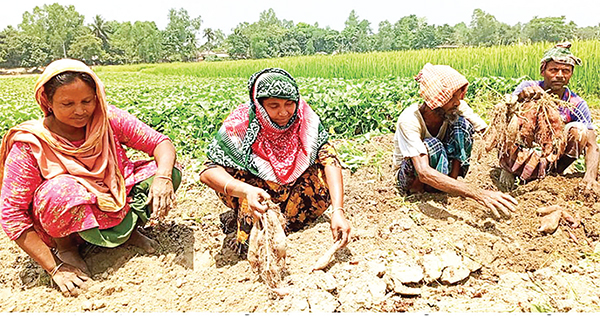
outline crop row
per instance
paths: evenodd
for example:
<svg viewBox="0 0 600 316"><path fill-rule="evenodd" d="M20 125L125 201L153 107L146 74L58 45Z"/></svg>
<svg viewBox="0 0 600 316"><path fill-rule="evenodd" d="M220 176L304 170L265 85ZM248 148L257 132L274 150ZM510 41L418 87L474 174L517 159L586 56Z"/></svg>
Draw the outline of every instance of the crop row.
<svg viewBox="0 0 600 316"><path fill-rule="evenodd" d="M201 157L207 144L230 111L248 98L246 80L241 78L202 78L186 76L152 75L140 73L105 73L99 75L106 85L109 102L128 111L153 127L169 136L182 153L196 157ZM301 94L320 116L325 127L337 138L349 138L369 132L394 132L395 121L403 108L419 100L417 83L409 78L357 79L349 80L314 78L298 78ZM4 134L7 129L25 120L40 117L41 113L33 97L33 88L36 77L1 77L0 82L0 133ZM467 95L467 100L476 101L488 92L493 90L502 93L510 92L519 80L490 77L473 80ZM485 116L486 107L482 106L476 109Z"/></svg>

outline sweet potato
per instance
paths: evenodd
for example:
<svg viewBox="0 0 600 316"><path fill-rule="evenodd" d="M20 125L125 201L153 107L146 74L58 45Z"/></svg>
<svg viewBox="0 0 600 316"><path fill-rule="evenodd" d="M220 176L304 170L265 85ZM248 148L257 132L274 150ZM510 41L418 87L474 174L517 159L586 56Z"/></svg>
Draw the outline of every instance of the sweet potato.
<svg viewBox="0 0 600 316"><path fill-rule="evenodd" d="M551 206L541 207L536 210L538 211L536 211L538 215L543 215L541 216L547 215L561 209L559 205L553 205Z"/></svg>
<svg viewBox="0 0 600 316"><path fill-rule="evenodd" d="M270 201L267 201L268 209L261 217L259 221L253 226L250 235L248 254L248 260L252 268L274 292L280 295L284 295L289 292L285 289L281 287L283 279L283 273L285 270L285 264L286 250L287 246L285 233L282 226L286 222L280 212L279 207Z"/></svg>
<svg viewBox="0 0 600 316"><path fill-rule="evenodd" d="M331 262L336 251L340 249L342 244L341 243L341 239L338 239L319 259L314 265L312 269L312 271L321 270L325 268Z"/></svg>
<svg viewBox="0 0 600 316"><path fill-rule="evenodd" d="M542 217L541 222L541 224L538 230L540 232L550 234L554 233L556 230L558 226L562 213L559 209L555 211Z"/></svg>

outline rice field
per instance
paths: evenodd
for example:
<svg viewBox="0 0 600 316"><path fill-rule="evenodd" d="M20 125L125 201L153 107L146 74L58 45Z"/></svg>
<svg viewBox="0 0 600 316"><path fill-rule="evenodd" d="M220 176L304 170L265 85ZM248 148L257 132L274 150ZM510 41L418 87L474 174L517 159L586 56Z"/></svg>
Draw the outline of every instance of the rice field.
<svg viewBox="0 0 600 316"><path fill-rule="evenodd" d="M380 52L361 54L322 55L256 60L164 64L146 64L123 66L104 66L94 68L100 72L138 72L154 74L184 75L213 78L218 77L230 77L247 78L256 71L266 67L280 67L286 69L295 77L355 79L404 77L414 77L425 63L447 64L461 72L469 79L489 77L520 78L524 76L533 79L539 79L539 62L545 50L554 45L550 43L537 43L530 45L519 45L482 48L469 47L453 49L429 49L413 51ZM575 70L571 86L573 90L585 96L600 96L600 79L598 75L600 68L600 41L573 41L572 52L583 60L583 65Z"/></svg>

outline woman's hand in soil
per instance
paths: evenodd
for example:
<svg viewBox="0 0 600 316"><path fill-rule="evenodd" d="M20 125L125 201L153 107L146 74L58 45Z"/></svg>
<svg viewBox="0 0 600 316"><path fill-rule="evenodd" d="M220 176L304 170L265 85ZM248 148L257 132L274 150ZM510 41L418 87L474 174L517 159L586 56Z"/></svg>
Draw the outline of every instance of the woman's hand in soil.
<svg viewBox="0 0 600 316"><path fill-rule="evenodd" d="M350 223L345 217L342 208L335 208L331 216L331 229L334 241L341 240L341 247L345 247L349 241L349 237L351 229Z"/></svg>
<svg viewBox="0 0 600 316"><path fill-rule="evenodd" d="M68 296L77 296L81 291L87 289L87 283L85 282L91 279L88 276L80 270L68 264L63 263L55 273L52 279L58 286L63 295Z"/></svg>
<svg viewBox="0 0 600 316"><path fill-rule="evenodd" d="M509 218L511 217L511 213L515 211L518 203L516 199L509 195L501 192L488 190L482 190L479 197L478 202L483 205L489 208L497 220L503 217Z"/></svg>
<svg viewBox="0 0 600 316"><path fill-rule="evenodd" d="M541 98L541 97L545 92L540 86L536 85L533 86L525 87L521 92L519 95L519 100L533 100Z"/></svg>
<svg viewBox="0 0 600 316"><path fill-rule="evenodd" d="M271 198L265 190L251 185L247 185L244 189L244 195L248 202L248 207L253 213L254 217L258 219L267 209L267 205L263 202Z"/></svg>
<svg viewBox="0 0 600 316"><path fill-rule="evenodd" d="M152 217L160 220L164 219L172 207L175 198L175 194L173 189L173 185L172 181L163 177L155 177L153 181L149 191L148 204L152 206Z"/></svg>

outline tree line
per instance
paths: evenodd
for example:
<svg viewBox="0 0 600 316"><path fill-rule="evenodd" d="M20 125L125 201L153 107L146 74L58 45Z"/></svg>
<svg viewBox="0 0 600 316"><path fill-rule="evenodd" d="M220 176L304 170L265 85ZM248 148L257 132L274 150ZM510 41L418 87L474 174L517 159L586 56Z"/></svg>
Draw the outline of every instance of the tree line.
<svg viewBox="0 0 600 316"><path fill-rule="evenodd" d="M77 12L73 5L63 6L55 2L49 5L37 6L30 12L24 12L22 21L17 27L9 26L0 32L0 68L43 66L54 59L67 57L80 59L89 64L123 64L189 61L197 60L200 52L216 52L227 53L232 59L254 59L302 55L419 49L446 46L488 46L545 41L554 42L576 39L600 39L600 25L589 27L578 27L573 21L567 22L565 16L555 17L536 17L524 24L508 25L497 20L494 16L479 9L474 10L469 24L462 22L453 26L429 24L426 19L415 15L406 16L393 23L386 20L378 24L376 32L368 20L361 19L353 9L346 20L344 29L339 31L326 27L278 19L273 9L263 11L255 23L241 22L227 36L221 29L201 28L202 22L201 17L191 17L185 9L169 9L167 27L161 31L153 21L119 22L106 20L97 14L89 25L84 25L84 16ZM213 54L207 58L218 59Z"/></svg>

